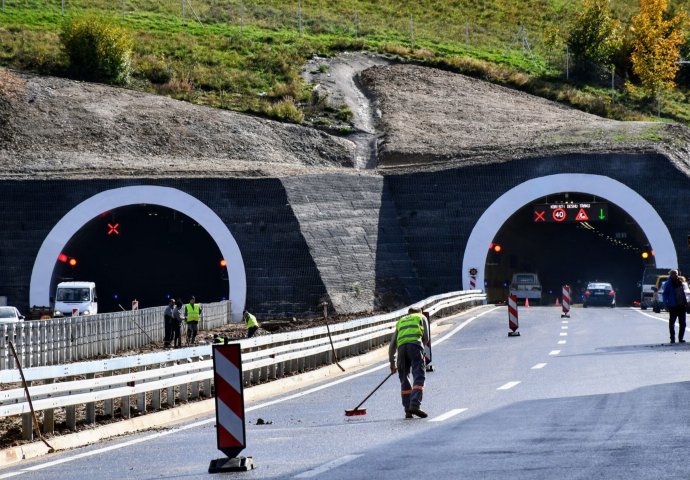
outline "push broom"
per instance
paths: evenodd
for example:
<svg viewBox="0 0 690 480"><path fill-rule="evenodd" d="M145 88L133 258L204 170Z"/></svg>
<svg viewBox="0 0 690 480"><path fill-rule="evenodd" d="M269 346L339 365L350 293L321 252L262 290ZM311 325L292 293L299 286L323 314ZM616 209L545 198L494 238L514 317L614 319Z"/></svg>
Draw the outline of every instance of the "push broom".
<svg viewBox="0 0 690 480"><path fill-rule="evenodd" d="M366 409L360 409L361 406L395 373L392 371L376 388L369 393L364 400L353 409L351 410L345 410L345 416L349 416L366 415L367 413Z"/></svg>

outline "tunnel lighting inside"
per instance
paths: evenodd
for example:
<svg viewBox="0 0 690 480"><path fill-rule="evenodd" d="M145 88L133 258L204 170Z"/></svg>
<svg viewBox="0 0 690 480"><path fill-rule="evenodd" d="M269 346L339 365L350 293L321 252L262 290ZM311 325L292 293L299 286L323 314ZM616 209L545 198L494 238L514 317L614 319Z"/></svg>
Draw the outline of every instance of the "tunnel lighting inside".
<svg viewBox="0 0 690 480"><path fill-rule="evenodd" d="M129 310L133 299L139 300L139 308L166 305L169 298L180 298L186 302L192 294L200 302L212 302L226 299L228 289L227 265L214 241L208 233L191 218L179 212L165 207L148 205L132 205L105 212L84 225L68 242L56 262L51 283L51 290L53 294L58 283L64 281L94 281L97 286L99 312L120 311L120 305Z"/></svg>
<svg viewBox="0 0 690 480"><path fill-rule="evenodd" d="M610 282L617 291L617 305L627 305L639 297L639 283L644 266L654 264L654 257L644 233L634 219L619 207L602 199L586 194L564 193L535 200L516 211L500 229L489 248L485 278L489 301L501 301L507 298L510 280L514 273L525 272L538 273L542 287L542 303L553 304L563 284L573 285L573 300L576 304L589 281ZM556 221L561 214L547 209L545 214L534 205L587 203L597 203L599 208L580 213L580 220L575 220L580 208L566 208L568 221ZM495 245L501 245L500 251L490 248Z"/></svg>

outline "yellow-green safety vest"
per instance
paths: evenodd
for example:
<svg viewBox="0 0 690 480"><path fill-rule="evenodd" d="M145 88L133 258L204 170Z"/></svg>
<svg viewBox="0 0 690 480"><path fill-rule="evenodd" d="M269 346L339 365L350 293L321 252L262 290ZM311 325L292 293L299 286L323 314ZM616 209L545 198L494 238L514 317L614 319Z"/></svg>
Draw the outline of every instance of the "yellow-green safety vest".
<svg viewBox="0 0 690 480"><path fill-rule="evenodd" d="M417 343L421 345L424 331L424 323L422 314L416 313L410 314L403 317L396 323L397 341L397 348L404 344L411 343Z"/></svg>
<svg viewBox="0 0 690 480"><path fill-rule="evenodd" d="M200 304L185 304L186 320L187 323L194 322L198 322L200 319Z"/></svg>
<svg viewBox="0 0 690 480"><path fill-rule="evenodd" d="M247 329L254 327L258 327L259 325L257 320L255 316L249 313L247 313L246 323Z"/></svg>

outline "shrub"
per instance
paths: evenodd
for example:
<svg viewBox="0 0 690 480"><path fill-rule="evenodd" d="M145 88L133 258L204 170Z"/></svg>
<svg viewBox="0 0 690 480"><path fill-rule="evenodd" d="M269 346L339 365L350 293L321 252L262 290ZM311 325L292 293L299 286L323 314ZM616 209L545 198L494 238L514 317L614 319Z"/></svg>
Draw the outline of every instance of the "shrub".
<svg viewBox="0 0 690 480"><path fill-rule="evenodd" d="M295 104L293 98L288 97L274 104L266 104L264 107L264 112L270 117L281 120L288 121L295 123L302 123L304 119L304 114Z"/></svg>
<svg viewBox="0 0 690 480"><path fill-rule="evenodd" d="M172 71L165 61L166 60L155 56L147 56L140 59L136 62L135 69L141 77L148 79L151 83L161 85L169 82L172 78Z"/></svg>
<svg viewBox="0 0 690 480"><path fill-rule="evenodd" d="M117 84L123 84L128 82L130 73L130 63L132 47L132 43L129 37L123 29L99 18L87 17L73 19L64 25L60 38L69 59L69 68L74 75L81 79L101 81Z"/></svg>

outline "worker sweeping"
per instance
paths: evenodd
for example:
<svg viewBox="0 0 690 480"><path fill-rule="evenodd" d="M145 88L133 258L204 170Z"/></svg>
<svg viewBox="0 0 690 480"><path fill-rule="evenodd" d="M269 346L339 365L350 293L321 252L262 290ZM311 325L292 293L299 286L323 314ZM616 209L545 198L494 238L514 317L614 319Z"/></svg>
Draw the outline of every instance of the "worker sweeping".
<svg viewBox="0 0 690 480"><path fill-rule="evenodd" d="M401 391L402 403L405 410L405 418L412 418L416 416L424 419L429 415L421 409L425 378L424 345L429 343L429 331L424 328L425 324L421 309L412 307L408 310L408 314L398 320L389 348L390 369L392 373L398 372L401 385ZM412 377L412 383L410 383L410 373Z"/></svg>

